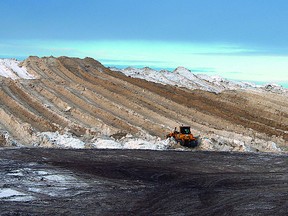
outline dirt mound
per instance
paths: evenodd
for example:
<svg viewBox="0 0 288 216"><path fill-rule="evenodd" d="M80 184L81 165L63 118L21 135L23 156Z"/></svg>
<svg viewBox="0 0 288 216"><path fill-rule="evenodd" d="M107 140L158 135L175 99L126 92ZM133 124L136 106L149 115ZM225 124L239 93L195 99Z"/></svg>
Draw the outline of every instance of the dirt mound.
<svg viewBox="0 0 288 216"><path fill-rule="evenodd" d="M287 97L277 93L240 90L227 91L217 94L200 90L190 90L173 86L160 84L126 76L122 73L110 70L94 59L88 58L83 59L63 57L58 58L50 57L41 58L35 57L30 57L21 64L35 79L23 79L13 80L6 78L1 78L0 99L0 129L10 135L1 137L1 144L10 145L14 144L33 145L39 143L39 133L46 132L58 132L62 134L68 133L89 145L95 137L100 136L115 137L119 134L129 134L136 137L156 136L164 138L165 134L180 124L191 125L193 134L200 135L203 139L216 140L219 146L228 146L231 150L236 146L234 150L238 149L240 144L236 141L242 141L241 145L248 149L264 151L270 151L274 148L266 147L270 142L270 146L276 145L287 151L288 133L288 101Z"/></svg>

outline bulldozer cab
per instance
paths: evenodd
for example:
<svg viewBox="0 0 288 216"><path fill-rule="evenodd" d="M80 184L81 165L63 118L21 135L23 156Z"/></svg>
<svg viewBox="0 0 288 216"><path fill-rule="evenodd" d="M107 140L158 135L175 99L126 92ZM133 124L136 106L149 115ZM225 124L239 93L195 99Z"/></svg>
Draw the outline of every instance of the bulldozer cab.
<svg viewBox="0 0 288 216"><path fill-rule="evenodd" d="M183 134L190 134L191 133L190 128L189 126L180 126L180 133Z"/></svg>
<svg viewBox="0 0 288 216"><path fill-rule="evenodd" d="M198 138L193 136L193 134L191 134L190 126L179 126L180 132L177 131L175 127L174 132L172 132L166 135L166 138L174 138L174 140L182 146L189 147L189 148L193 148L197 146L198 144Z"/></svg>

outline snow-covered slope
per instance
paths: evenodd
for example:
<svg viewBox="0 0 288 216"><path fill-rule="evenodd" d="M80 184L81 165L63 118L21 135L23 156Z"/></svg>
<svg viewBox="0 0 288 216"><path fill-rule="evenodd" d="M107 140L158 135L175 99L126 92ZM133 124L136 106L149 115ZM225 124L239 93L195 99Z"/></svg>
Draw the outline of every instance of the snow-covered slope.
<svg viewBox="0 0 288 216"><path fill-rule="evenodd" d="M30 74L27 72L26 68L19 66L20 62L14 59L0 59L0 76L13 79L21 79L19 78L26 79L33 79L34 77Z"/></svg>
<svg viewBox="0 0 288 216"><path fill-rule="evenodd" d="M119 71L123 73L127 76L143 79L157 83L168 85L172 85L180 87L184 87L190 89L199 89L207 91L214 92L218 93L224 90L247 89L255 89L260 90L271 91L277 93L287 93L287 90L280 86L276 84L268 84L263 86L259 86L255 84L247 82L243 82L231 81L223 78L219 76L211 76L204 74L194 74L189 70L184 67L178 67L173 71L163 70L157 71L150 68L146 67L140 69L136 68L129 67L124 69L109 68L114 71Z"/></svg>

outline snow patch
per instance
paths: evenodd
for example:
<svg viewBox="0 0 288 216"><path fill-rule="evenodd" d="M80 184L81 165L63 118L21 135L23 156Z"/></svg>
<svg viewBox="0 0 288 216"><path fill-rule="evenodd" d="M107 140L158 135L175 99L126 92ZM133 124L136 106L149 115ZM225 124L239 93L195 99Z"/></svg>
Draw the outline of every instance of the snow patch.
<svg viewBox="0 0 288 216"><path fill-rule="evenodd" d="M75 181L77 180L75 178L70 176L66 176L58 174L47 175L47 174L45 175L44 173L45 177L44 175L43 180L47 180L57 182Z"/></svg>
<svg viewBox="0 0 288 216"><path fill-rule="evenodd" d="M20 64L20 62L14 59L0 59L0 76L13 79L34 79L34 77L30 74L27 71L25 67L21 67Z"/></svg>
<svg viewBox="0 0 288 216"><path fill-rule="evenodd" d="M2 187L0 190L0 201L29 201L38 199L44 196L43 195L55 197L60 197L73 196L87 191L82 189L88 185L68 170L64 170L62 169L58 171L47 169L48 168L40 169L31 168L28 166L34 167L38 167L41 165L25 164L29 167L8 170L0 170L0 175L5 176L1 181ZM21 188L20 192L18 188Z"/></svg>
<svg viewBox="0 0 288 216"><path fill-rule="evenodd" d="M8 189L10 188L6 189L0 189L0 198L5 198L14 196L18 196L21 195L21 196L25 195L25 194L12 189Z"/></svg>
<svg viewBox="0 0 288 216"><path fill-rule="evenodd" d="M3 188L5 189L0 189L0 199L3 199L7 201L30 201L34 199L34 197L18 191L13 189L7 188Z"/></svg>

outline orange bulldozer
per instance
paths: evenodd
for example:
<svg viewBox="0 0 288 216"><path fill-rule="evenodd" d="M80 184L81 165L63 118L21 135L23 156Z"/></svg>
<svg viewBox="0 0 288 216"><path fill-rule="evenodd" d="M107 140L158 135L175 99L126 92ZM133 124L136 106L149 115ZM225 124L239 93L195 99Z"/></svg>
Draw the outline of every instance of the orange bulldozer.
<svg viewBox="0 0 288 216"><path fill-rule="evenodd" d="M174 131L166 135L166 138L170 138L173 137L177 143L178 143L183 146L192 148L197 146L198 144L198 137L194 137L191 133L190 128L189 126L181 126L179 127L180 131L181 132L177 131L176 126L174 130Z"/></svg>

